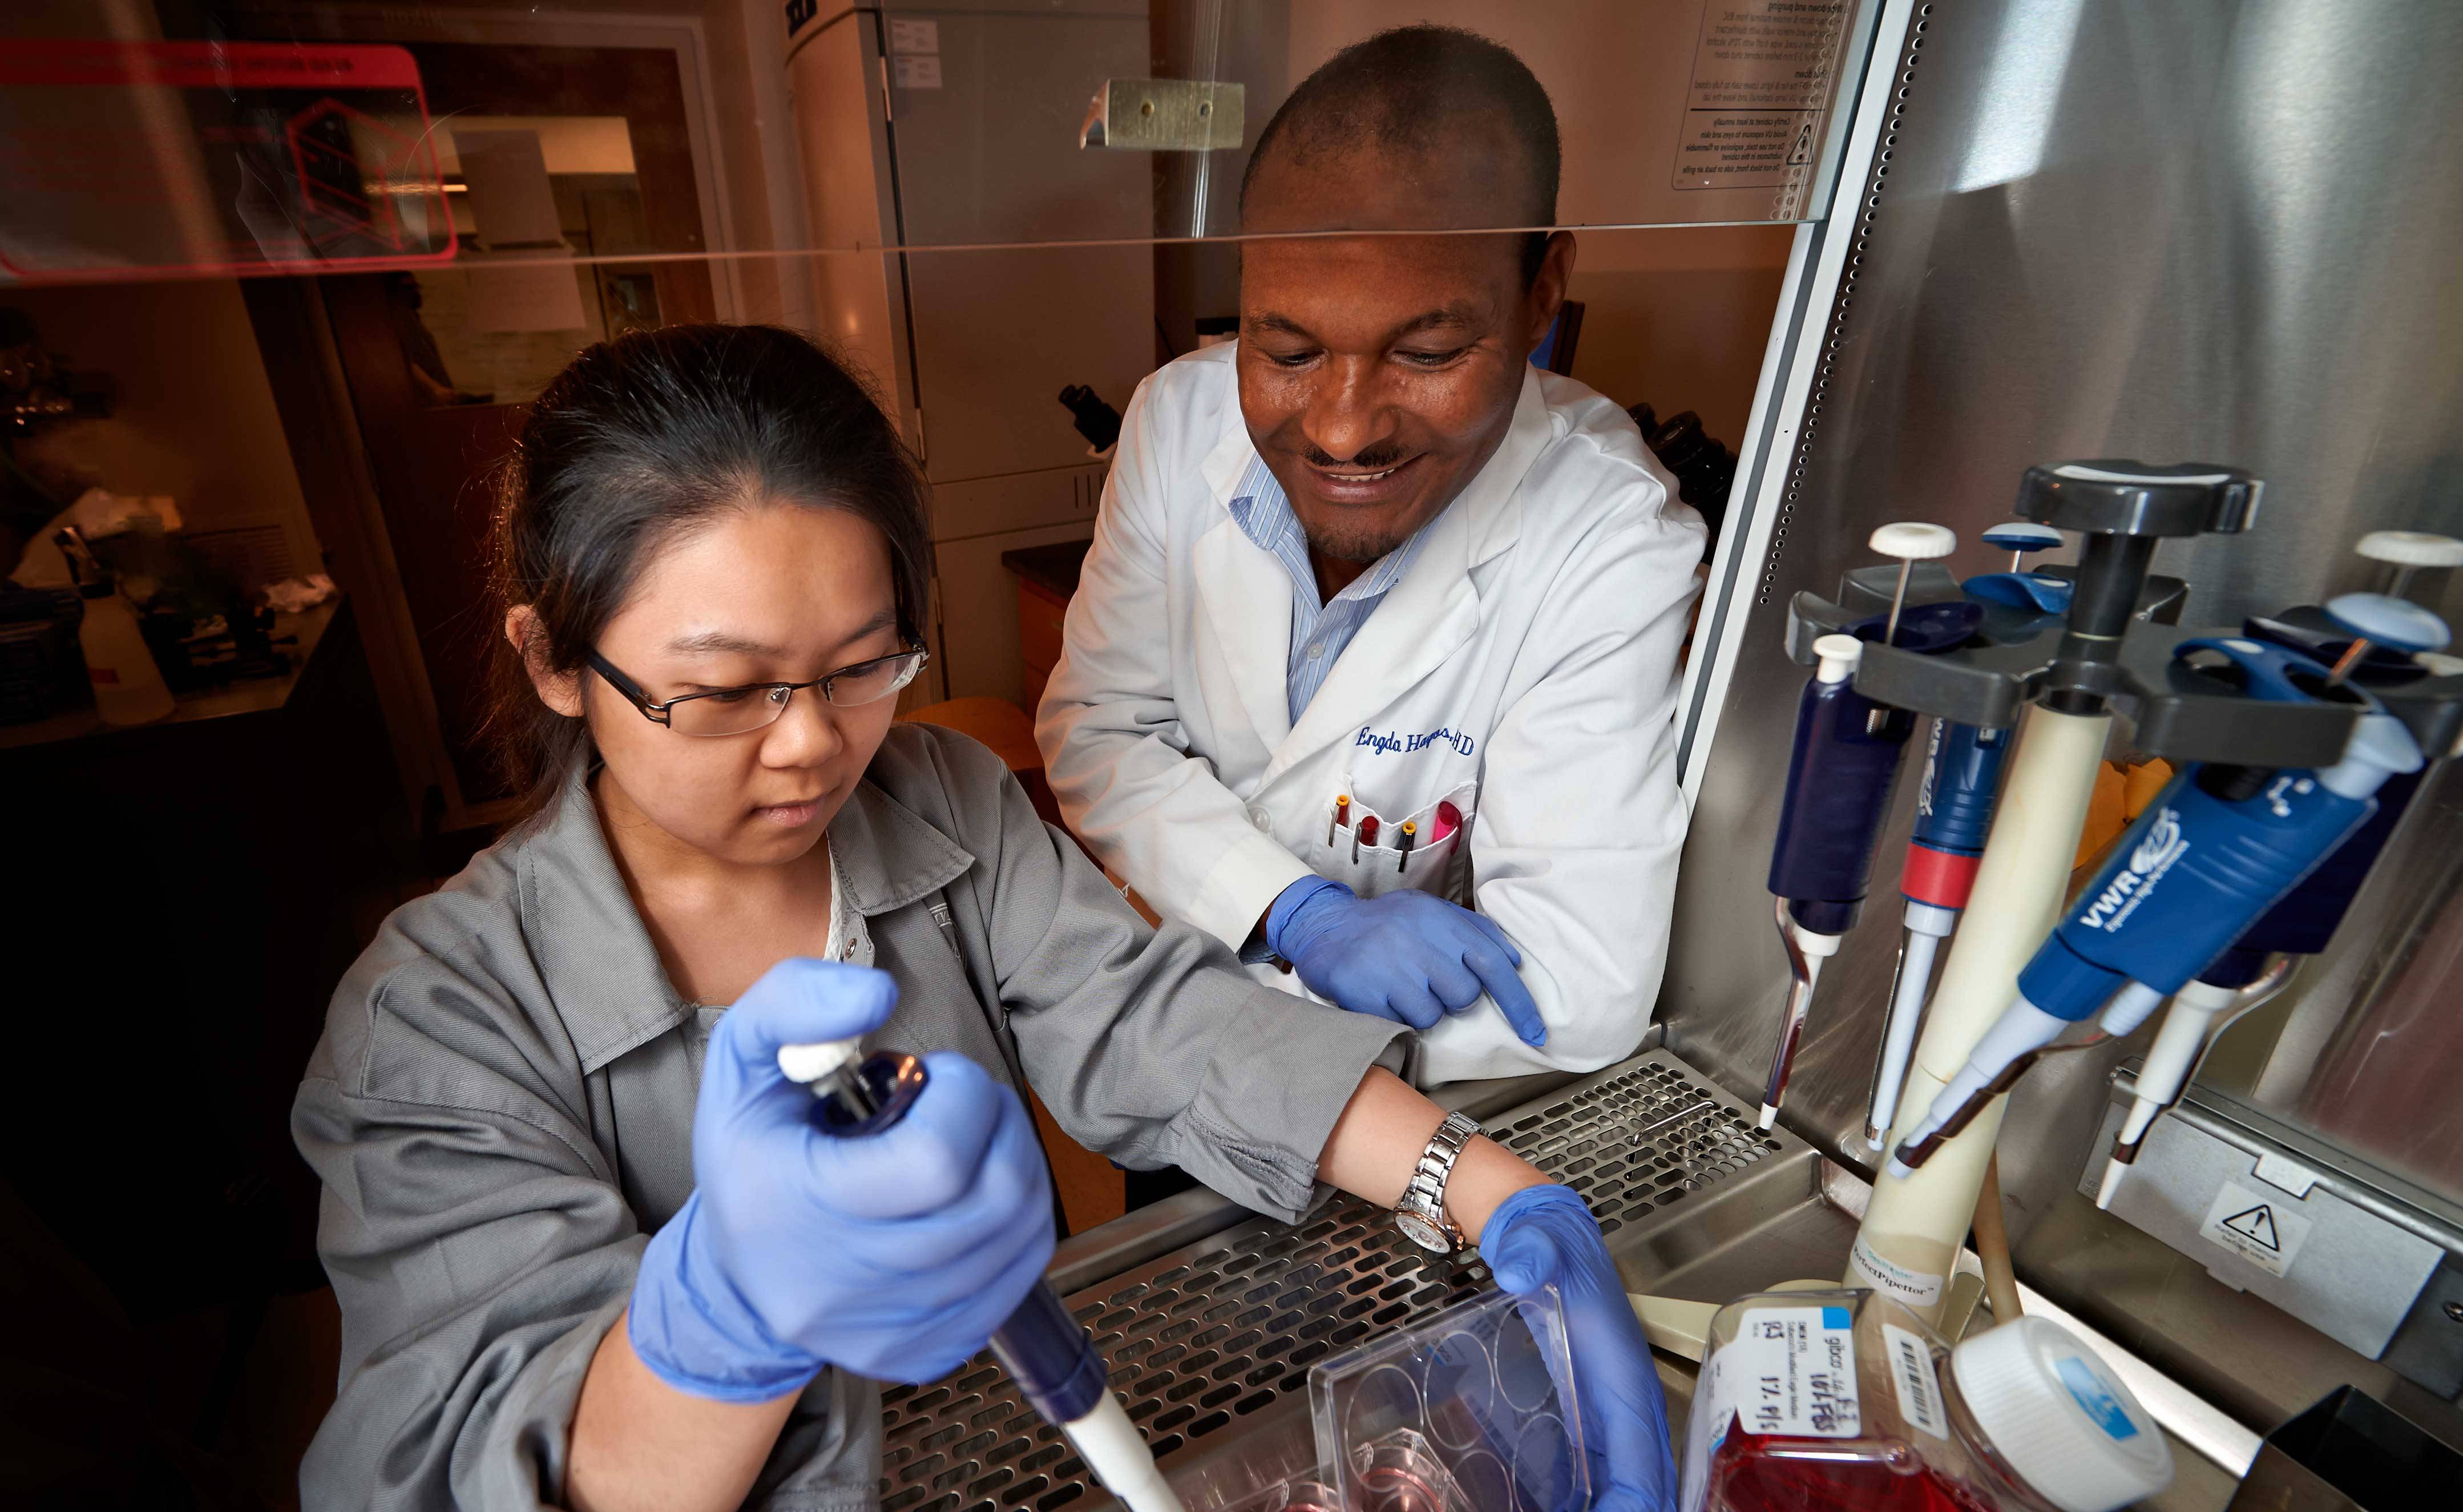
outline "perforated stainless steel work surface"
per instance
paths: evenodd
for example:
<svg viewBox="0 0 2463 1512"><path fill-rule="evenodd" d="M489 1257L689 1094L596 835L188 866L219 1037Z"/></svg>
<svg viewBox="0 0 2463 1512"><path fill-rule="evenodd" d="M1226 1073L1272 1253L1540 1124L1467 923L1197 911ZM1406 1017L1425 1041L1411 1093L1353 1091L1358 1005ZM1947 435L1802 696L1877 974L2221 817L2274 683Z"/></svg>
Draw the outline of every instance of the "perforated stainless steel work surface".
<svg viewBox="0 0 2463 1512"><path fill-rule="evenodd" d="M1437 1263L1401 1238L1384 1210L1342 1197L1299 1226L1251 1219L1068 1298L1110 1367L1110 1379L1167 1472L1223 1442L1304 1412L1307 1368L1319 1358L1422 1319L1486 1287L1486 1267ZM1655 1049L1492 1123L1491 1132L1511 1149L1584 1195L1616 1248L1621 1231L1683 1221L1689 1197L1801 1143L1781 1133L1761 1134L1741 1103L1712 1089L1667 1051ZM944 1381L884 1393L883 1512L1044 1512L1107 1499L1057 1430L1037 1419L987 1354Z"/></svg>

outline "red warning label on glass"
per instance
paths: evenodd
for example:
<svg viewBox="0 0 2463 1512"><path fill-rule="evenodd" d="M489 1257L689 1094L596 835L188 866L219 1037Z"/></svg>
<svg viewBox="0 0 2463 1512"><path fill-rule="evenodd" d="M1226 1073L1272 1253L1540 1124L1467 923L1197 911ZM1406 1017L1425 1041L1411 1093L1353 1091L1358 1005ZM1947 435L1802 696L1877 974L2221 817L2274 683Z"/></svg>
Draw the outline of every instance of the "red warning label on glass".
<svg viewBox="0 0 2463 1512"><path fill-rule="evenodd" d="M50 281L401 267L452 257L455 246L449 209L414 57L401 47L271 43L0 41L0 278Z"/></svg>

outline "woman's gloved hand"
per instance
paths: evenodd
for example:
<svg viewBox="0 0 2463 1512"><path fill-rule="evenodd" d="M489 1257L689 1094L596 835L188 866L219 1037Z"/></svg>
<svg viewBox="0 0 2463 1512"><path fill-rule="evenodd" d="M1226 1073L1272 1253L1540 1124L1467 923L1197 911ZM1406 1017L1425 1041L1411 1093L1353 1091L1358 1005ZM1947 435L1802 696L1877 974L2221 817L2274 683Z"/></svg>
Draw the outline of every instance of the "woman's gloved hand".
<svg viewBox="0 0 2463 1512"><path fill-rule="evenodd" d="M1479 1235L1479 1250L1501 1288L1520 1294L1555 1284L1563 1305L1595 1500L1598 1512L1670 1512L1679 1493L1664 1395L1647 1342L1591 1213L1579 1196L1561 1184L1524 1187L1499 1203Z"/></svg>
<svg viewBox="0 0 2463 1512"><path fill-rule="evenodd" d="M900 1124L866 1138L830 1138L812 1124L813 1096L780 1072L775 1056L783 1045L857 1038L886 1022L898 996L892 979L876 969L794 958L770 970L722 1017L707 1049L692 1134L696 1191L646 1246L631 1300L628 1334L636 1354L667 1385L696 1395L732 1402L767 1400L800 1387L827 1364L878 1379L917 1383L945 1374L984 1346L1042 1273L1056 1246L1048 1174L1030 1118L1018 1096L961 1054L926 1056L928 1081Z"/></svg>
<svg viewBox="0 0 2463 1512"><path fill-rule="evenodd" d="M1264 937L1268 947L1290 963L1307 986L1343 1008L1428 1029L1446 1015L1469 1011L1486 995L1493 999L1519 1039L1534 1047L1545 1043L1546 1029L1536 1004L1517 975L1520 953L1494 921L1420 890L1403 890L1363 901L1341 883L1311 875L1287 887L1268 911Z"/></svg>

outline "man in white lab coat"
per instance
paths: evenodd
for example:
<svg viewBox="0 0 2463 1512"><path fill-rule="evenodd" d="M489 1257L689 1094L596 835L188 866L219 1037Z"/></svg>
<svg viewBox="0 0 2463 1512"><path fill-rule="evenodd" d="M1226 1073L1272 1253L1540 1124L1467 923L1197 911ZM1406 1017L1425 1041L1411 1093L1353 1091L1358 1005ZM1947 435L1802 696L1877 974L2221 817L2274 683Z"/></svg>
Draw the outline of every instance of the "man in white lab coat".
<svg viewBox="0 0 2463 1512"><path fill-rule="evenodd" d="M1676 781L1670 715L1704 529L1615 403L1527 361L1562 304L1575 252L1570 233L1308 237L1244 244L1239 341L1175 361L1146 379L1133 400L1036 729L1052 787L1078 835L1154 907L1216 933L1269 981L1419 1029L1410 1072L1421 1083L1604 1065L1632 1052L1647 1026L1659 984L1686 814ZM1348 48L1301 85L1259 137L1242 194L1244 231L1436 231L1553 223L1559 150L1546 93L1512 53L1465 32L1414 26Z"/></svg>

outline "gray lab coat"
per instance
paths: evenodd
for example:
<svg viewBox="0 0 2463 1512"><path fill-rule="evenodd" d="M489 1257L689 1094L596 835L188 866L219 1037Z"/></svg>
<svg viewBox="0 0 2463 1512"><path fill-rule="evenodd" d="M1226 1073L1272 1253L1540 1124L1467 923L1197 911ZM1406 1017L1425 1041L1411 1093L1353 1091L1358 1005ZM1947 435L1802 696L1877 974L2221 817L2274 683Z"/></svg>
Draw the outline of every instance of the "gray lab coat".
<svg viewBox="0 0 2463 1512"><path fill-rule="evenodd" d="M644 1242L691 1191L690 1125L704 1048L718 1013L679 1000L614 866L579 775L549 813L480 855L444 890L398 909L339 986L294 1110L294 1138L325 1184L318 1244L342 1311L339 1393L301 1468L305 1507L524 1509L561 1501L571 1416L593 1352L624 1307ZM1251 983L1210 935L1179 924L1150 933L1068 838L1043 826L995 756L964 737L928 726L897 725L830 832L843 885L903 995L883 1044L966 1052L1013 1086L1034 1085L1060 1124L1084 1145L1138 1167L1175 1163L1253 1208L1293 1219L1311 1203L1316 1158L1349 1095L1399 1032L1394 1025L1324 1007ZM797 1511L874 1506L880 1460L878 1388L828 1370L804 1392L747 1504Z"/></svg>

